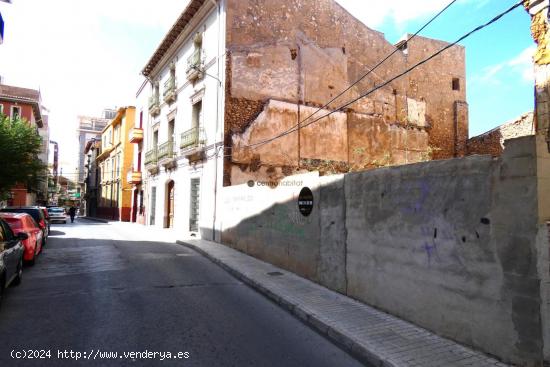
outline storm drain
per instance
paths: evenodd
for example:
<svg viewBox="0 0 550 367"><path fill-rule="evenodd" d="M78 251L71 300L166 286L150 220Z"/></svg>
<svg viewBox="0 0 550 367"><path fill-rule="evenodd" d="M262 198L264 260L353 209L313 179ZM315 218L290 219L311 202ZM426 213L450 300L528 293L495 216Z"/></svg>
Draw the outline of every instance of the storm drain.
<svg viewBox="0 0 550 367"><path fill-rule="evenodd" d="M280 276L284 275L283 273L276 271L272 272L268 272L267 274L271 276Z"/></svg>

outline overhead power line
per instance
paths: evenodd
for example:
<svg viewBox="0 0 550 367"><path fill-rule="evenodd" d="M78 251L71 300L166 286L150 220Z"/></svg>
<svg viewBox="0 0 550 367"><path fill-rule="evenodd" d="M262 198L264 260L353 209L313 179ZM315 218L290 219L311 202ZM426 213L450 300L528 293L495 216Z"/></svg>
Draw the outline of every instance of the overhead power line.
<svg viewBox="0 0 550 367"><path fill-rule="evenodd" d="M517 3L493 18L489 21L475 28L462 36L454 42L449 44L433 54L383 83L373 88L341 106L303 125L299 124L273 137L260 142L248 145L244 147L255 147L263 145L292 133L296 131L300 128L306 127L343 109L389 84L395 80L407 74L413 70L431 60L450 48L477 32L494 23L518 7L523 5L523 0L522 0Z"/></svg>
<svg viewBox="0 0 550 367"><path fill-rule="evenodd" d="M303 123L315 115L319 112L327 107L343 95L373 72L395 54L399 51L399 48L396 48L384 58L380 61L371 69L370 69L365 73L358 79L322 106L318 108L312 113L302 120L297 124L288 129L287 131L299 127ZM453 0L446 6L435 15L431 19L415 32L412 36L408 38L405 42L409 42L413 39L422 31L443 13L452 5L459 0ZM264 142L260 142L248 145L245 147L250 147L264 144L270 141L266 141Z"/></svg>
<svg viewBox="0 0 550 367"><path fill-rule="evenodd" d="M407 74L413 70L431 60L450 48L479 31L494 23L523 4L523 0L521 0L503 12L493 18L489 21L473 29L469 32L465 34L452 43L449 44L433 54L383 83L371 89L365 93L354 99L320 117L317 118L300 127L306 127L346 107L382 88L397 79ZM296 131L298 126L295 127L267 140L260 143L256 143L253 145L264 144L270 142ZM217 151L213 154L206 157L206 161L218 157L219 151ZM223 157L232 157L232 154L224 154ZM215 146L213 145L208 148L215 148ZM251 144L245 147L253 146ZM191 164L186 164L184 166L188 166Z"/></svg>

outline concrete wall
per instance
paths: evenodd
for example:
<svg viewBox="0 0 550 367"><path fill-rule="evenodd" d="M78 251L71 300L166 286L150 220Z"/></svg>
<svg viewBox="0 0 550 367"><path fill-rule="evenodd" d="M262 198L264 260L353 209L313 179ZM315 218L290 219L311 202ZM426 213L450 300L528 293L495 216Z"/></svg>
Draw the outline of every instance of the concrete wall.
<svg viewBox="0 0 550 367"><path fill-rule="evenodd" d="M308 186L317 194L319 185L319 178L316 172L288 177L280 182L274 181L251 181L250 183L222 188L222 242L251 255L289 270L318 282L318 265L320 235L319 226L320 220L319 201L315 201L315 209L309 217L303 217L299 212L297 206L298 194L303 186Z"/></svg>
<svg viewBox="0 0 550 367"><path fill-rule="evenodd" d="M434 161L335 176L318 177L316 173L297 175L273 182L268 186L255 184L227 187L222 190L223 243L306 277L321 284L408 320L440 334L495 355L506 361L528 366L539 366L543 358L544 340L548 340L549 300L548 222L550 213L550 195L547 183L550 171L550 160L544 144L532 136L507 141L504 153L500 159L483 156ZM297 208L297 196L303 186L309 186L314 194L314 210L309 217L302 217Z"/></svg>

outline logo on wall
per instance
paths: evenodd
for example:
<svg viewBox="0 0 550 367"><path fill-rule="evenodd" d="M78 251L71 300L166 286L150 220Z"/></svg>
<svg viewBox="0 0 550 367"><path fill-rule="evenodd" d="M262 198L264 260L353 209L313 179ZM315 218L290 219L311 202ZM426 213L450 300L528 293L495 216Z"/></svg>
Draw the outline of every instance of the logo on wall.
<svg viewBox="0 0 550 367"><path fill-rule="evenodd" d="M298 206L300 213L304 216L309 216L311 213L313 209L313 194L311 190L307 187L303 187L305 188L302 188L299 194L298 201Z"/></svg>

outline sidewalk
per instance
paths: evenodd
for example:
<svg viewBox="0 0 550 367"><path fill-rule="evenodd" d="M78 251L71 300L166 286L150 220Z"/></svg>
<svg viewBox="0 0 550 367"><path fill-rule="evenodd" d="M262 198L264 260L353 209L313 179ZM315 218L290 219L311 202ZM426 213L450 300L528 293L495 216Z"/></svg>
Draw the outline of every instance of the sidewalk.
<svg viewBox="0 0 550 367"><path fill-rule="evenodd" d="M362 362L374 366L390 366L394 367L411 366L420 367L443 366L447 367L460 366L508 366L483 354L436 335L426 330L323 287L287 271L220 244L204 240L186 239L177 243L190 247L198 251L245 283L251 286L277 303L340 346Z"/></svg>

